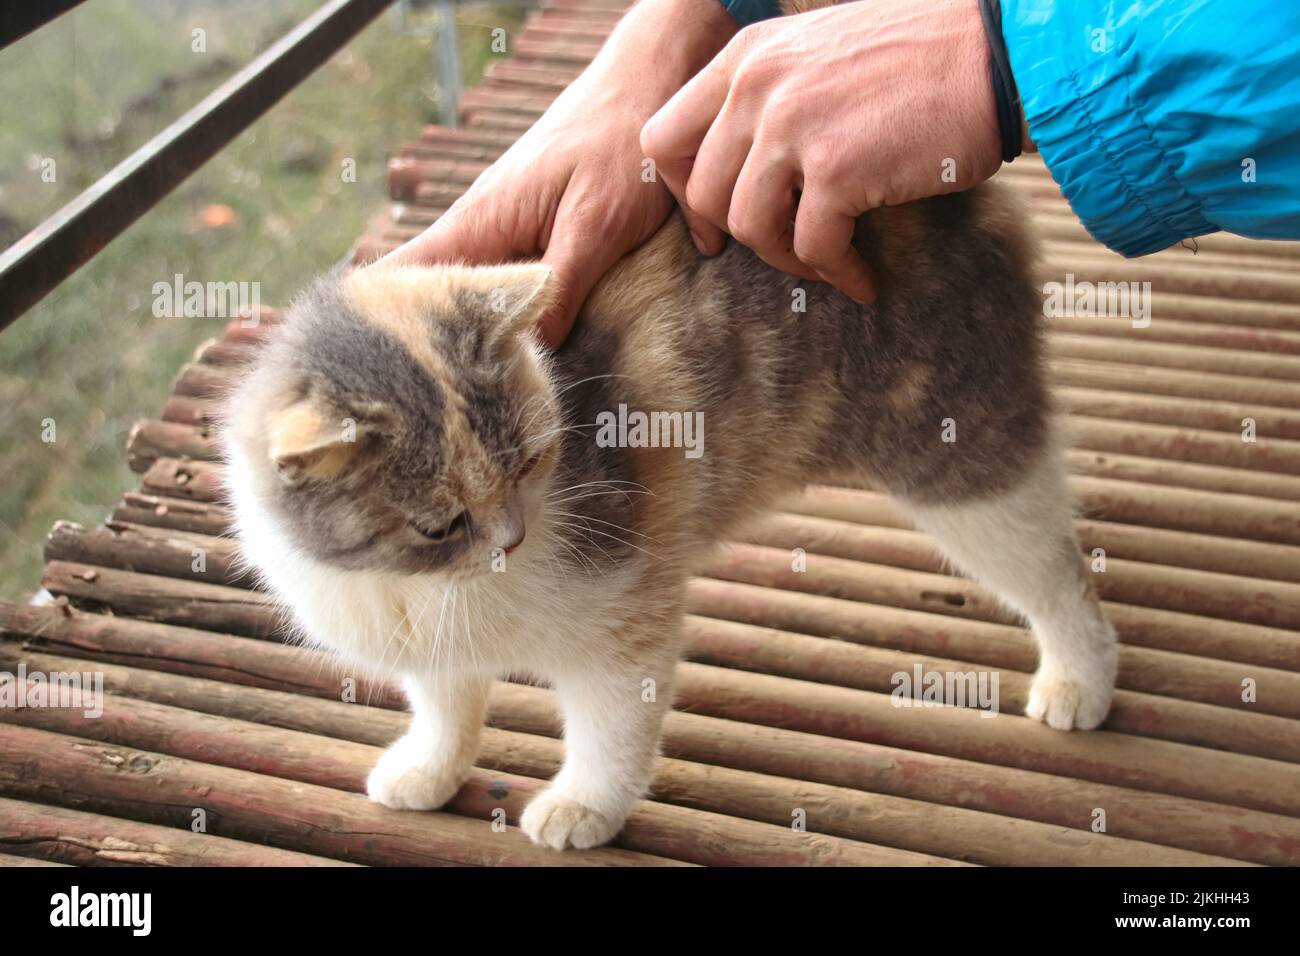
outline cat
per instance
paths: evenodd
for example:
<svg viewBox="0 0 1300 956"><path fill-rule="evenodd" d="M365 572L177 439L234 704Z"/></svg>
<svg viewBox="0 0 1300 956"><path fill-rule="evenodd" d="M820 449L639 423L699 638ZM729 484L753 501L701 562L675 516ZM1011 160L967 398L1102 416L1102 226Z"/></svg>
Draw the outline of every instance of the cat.
<svg viewBox="0 0 1300 956"><path fill-rule="evenodd" d="M612 839L648 786L680 651L684 584L719 540L777 498L816 480L887 488L952 562L1028 618L1042 653L1026 712L1058 729L1093 729L1109 711L1118 649L1078 550L1041 362L1041 309L1015 207L996 184L863 215L854 238L883 290L876 305L862 307L829 286L780 274L734 241L717 258L701 259L676 213L649 242L618 263L590 296L567 343L551 354L536 344L531 329L553 300L555 279L543 264L415 267L382 263L317 281L289 309L230 398L222 437L235 522L243 553L307 639L382 674L400 675L414 712L409 732L384 753L368 779L369 796L393 808L432 809L453 797L474 763L492 680L527 673L550 682L564 713L566 757L559 773L522 813L521 828L536 842L556 848L594 846ZM698 453L608 427L612 417L639 411L701 416Z"/></svg>

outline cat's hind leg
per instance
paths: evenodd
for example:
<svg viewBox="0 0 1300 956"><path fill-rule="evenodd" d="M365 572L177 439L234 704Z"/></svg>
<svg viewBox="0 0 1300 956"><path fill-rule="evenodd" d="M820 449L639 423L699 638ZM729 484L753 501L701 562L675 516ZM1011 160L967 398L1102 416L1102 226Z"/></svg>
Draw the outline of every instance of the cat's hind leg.
<svg viewBox="0 0 1300 956"><path fill-rule="evenodd" d="M461 679L440 675L436 677L406 677L403 684L413 709L412 721L407 733L385 751L369 776L366 790L372 800L396 809L430 810L438 808L454 796L472 769L478 751L492 680L475 676Z"/></svg>
<svg viewBox="0 0 1300 956"><path fill-rule="evenodd" d="M1119 654L1114 630L1105 618L1088 570L1079 552L1069 506L1061 455L1049 444L1018 486L1002 494L959 503L931 504L906 503L918 528L928 533L955 567L989 589L1028 620L1040 646L1040 663L1031 688L1026 714L1059 729L1093 729L1103 721L1110 706Z"/></svg>

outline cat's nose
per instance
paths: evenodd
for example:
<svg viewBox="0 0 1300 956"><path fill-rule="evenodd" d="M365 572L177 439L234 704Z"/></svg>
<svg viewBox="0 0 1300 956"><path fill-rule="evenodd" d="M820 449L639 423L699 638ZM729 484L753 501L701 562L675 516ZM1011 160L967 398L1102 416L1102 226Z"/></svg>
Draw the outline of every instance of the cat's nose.
<svg viewBox="0 0 1300 956"><path fill-rule="evenodd" d="M522 543L525 537L526 529L521 521L517 526L511 528L507 542L501 546L503 550L506 554L512 553Z"/></svg>

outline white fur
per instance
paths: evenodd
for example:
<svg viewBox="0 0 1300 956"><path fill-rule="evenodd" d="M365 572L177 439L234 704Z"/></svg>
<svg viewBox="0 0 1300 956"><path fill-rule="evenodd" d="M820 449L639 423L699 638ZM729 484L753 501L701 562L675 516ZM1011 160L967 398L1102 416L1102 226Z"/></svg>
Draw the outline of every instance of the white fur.
<svg viewBox="0 0 1300 956"><path fill-rule="evenodd" d="M917 526L931 535L954 564L1027 618L1040 646L1040 664L1030 690L1027 714L1058 729L1093 729L1101 723L1109 709L1119 655L1114 630L1104 617L1077 549L1060 454L1046 454L1014 491L973 503L939 506L909 505Z"/></svg>
<svg viewBox="0 0 1300 956"><path fill-rule="evenodd" d="M401 675L414 712L411 730L388 750L370 775L368 790L372 799L396 808L433 809L452 797L472 767L485 714L487 688L493 678L528 672L554 684L566 719L566 762L550 788L538 796L523 815L522 827L535 841L555 847L597 845L611 838L647 787L676 661L676 643L661 640L666 652L656 661L629 661L610 636L633 631L643 624L629 618L627 596L636 589L645 558L616 569L558 570L563 554L545 511L501 573L487 573L449 585L436 578L329 568L295 547L262 508L241 449L229 443L228 486L243 554L270 590L291 612L302 641L334 650L342 660L381 678ZM646 700L646 680L654 681L654 700Z"/></svg>

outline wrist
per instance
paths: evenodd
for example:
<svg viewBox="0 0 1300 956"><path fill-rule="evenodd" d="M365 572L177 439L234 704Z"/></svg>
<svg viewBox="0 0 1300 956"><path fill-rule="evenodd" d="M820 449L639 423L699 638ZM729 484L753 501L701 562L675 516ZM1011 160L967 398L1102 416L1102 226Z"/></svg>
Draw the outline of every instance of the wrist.
<svg viewBox="0 0 1300 956"><path fill-rule="evenodd" d="M665 101L717 55L739 30L739 26L719 0L640 0L621 20L593 64L593 69L597 67L636 72L637 83L649 88L667 90Z"/></svg>

